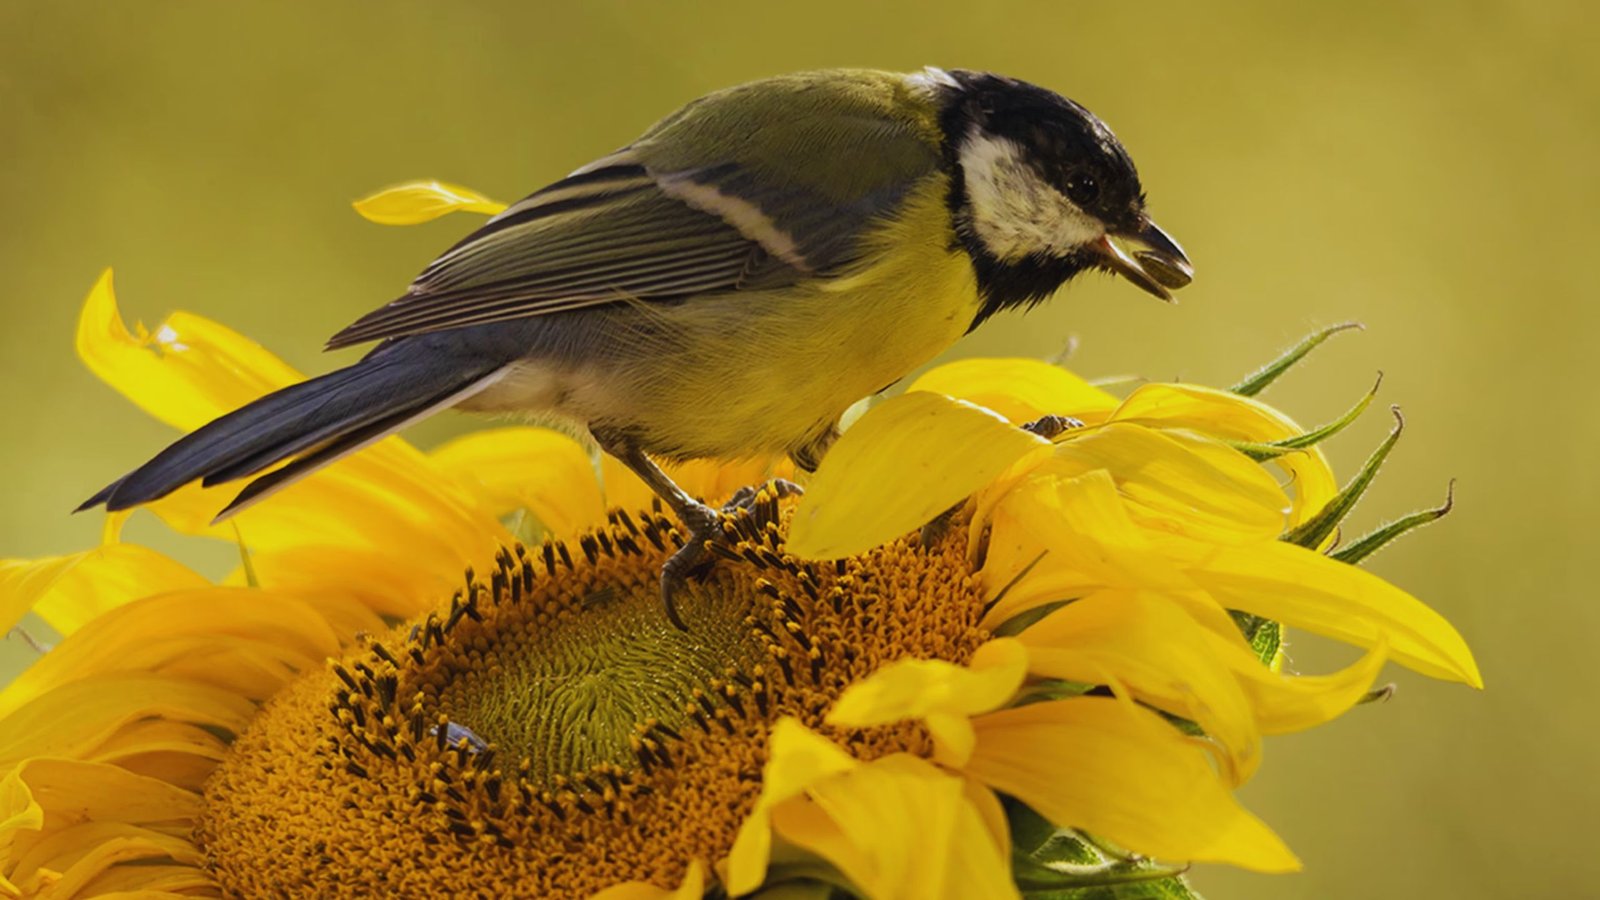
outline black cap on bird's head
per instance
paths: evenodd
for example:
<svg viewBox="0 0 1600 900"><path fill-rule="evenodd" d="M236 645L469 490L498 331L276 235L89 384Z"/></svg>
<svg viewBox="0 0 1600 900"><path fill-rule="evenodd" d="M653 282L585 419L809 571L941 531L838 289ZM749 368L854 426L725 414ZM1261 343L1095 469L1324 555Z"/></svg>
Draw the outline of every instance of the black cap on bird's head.
<svg viewBox="0 0 1600 900"><path fill-rule="evenodd" d="M1180 246L1157 227L1145 211L1145 199L1133 161L1106 125L1081 105L1041 87L990 73L955 70L927 74L941 92L941 121L947 159L954 172L950 204L959 236L974 262L984 303L978 321L1003 309L1036 304L1078 273L1092 268L1113 271L1162 300L1192 279L1193 269ZM1135 246L1131 254L1119 241Z"/></svg>

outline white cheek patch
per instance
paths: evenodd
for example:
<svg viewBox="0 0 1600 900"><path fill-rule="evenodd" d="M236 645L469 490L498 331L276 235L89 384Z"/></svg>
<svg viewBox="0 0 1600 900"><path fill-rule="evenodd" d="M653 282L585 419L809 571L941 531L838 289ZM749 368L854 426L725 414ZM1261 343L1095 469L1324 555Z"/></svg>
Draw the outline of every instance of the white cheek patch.
<svg viewBox="0 0 1600 900"><path fill-rule="evenodd" d="M1024 150L1012 140L991 135L974 128L967 136L959 152L969 205L972 230L988 251L1000 260L1015 260L1031 254L1061 256L1102 237L1105 227L1042 179L1025 158Z"/></svg>

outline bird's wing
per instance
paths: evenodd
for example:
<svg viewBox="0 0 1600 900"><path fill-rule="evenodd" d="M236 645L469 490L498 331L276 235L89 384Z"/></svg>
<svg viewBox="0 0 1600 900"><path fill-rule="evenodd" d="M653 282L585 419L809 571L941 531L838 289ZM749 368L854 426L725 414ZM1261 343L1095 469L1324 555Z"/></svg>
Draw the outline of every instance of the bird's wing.
<svg viewBox="0 0 1600 900"><path fill-rule="evenodd" d="M359 319L328 341L331 347L624 302L673 300L695 294L771 288L845 268L868 252L860 239L874 221L891 215L912 186L941 163L936 141L919 122L886 118L854 96L800 96L801 101L717 118L718 94L701 100L711 114L685 121L681 114L663 121L637 142L512 205L434 261L400 298ZM774 159L760 143L793 142L779 158L807 160L800 171L771 172L759 160ZM707 137L722 149L708 156L683 149Z"/></svg>

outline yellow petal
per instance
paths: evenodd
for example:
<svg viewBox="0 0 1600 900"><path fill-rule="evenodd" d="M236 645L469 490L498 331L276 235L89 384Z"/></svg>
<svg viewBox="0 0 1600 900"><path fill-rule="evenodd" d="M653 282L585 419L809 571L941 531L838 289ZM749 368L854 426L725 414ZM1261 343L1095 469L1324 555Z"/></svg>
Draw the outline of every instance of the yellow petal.
<svg viewBox="0 0 1600 900"><path fill-rule="evenodd" d="M821 780L856 767L860 763L833 743L809 730L797 720L785 716L774 725L769 737L768 758L763 771L762 789L753 810L741 826L727 861L727 888L730 895L738 896L754 890L764 880L771 853L771 831L770 814L774 806L800 794Z"/></svg>
<svg viewBox="0 0 1600 900"><path fill-rule="evenodd" d="M61 816L72 822L87 819L145 824L161 823L192 819L201 810L201 798L195 794L157 780L136 775L116 766L65 759L33 758L19 764L14 770L44 811L47 827L54 816Z"/></svg>
<svg viewBox="0 0 1600 900"><path fill-rule="evenodd" d="M256 550L315 543L391 548L403 545L409 557L430 559L440 571L458 574L463 561L489 560L497 547L510 539L473 493L433 467L424 455L393 437L322 470L233 519L246 541ZM267 393L300 380L299 374L255 343L215 323L184 313L173 314L152 334L129 332L118 314L109 270L91 291L79 320L78 352L96 375L155 417L183 430L192 430ZM207 489L192 485L153 505L154 511L179 530L235 541L233 524L214 529L209 521L239 489L236 484Z"/></svg>
<svg viewBox="0 0 1600 900"><path fill-rule="evenodd" d="M32 609L63 634L69 634L105 612L143 596L173 590L206 586L206 580L183 566L154 551L132 544L112 543L70 555L33 560L0 560L0 634L7 630Z"/></svg>
<svg viewBox="0 0 1600 900"><path fill-rule="evenodd" d="M0 717L59 686L104 673L147 672L189 677L198 683L226 688L250 699L264 700L297 674L321 665L327 657L341 655L341 637L347 640L355 631L335 631L313 597L305 599L269 591L227 588L209 588L168 593L141 599L107 612L67 638L0 689ZM387 626L375 616L368 615L363 631L380 634Z"/></svg>
<svg viewBox="0 0 1600 900"><path fill-rule="evenodd" d="M1144 526L1209 540L1236 543L1273 540L1283 533L1290 502L1274 478L1260 465L1220 441L1195 432L1178 429L1162 431L1136 424L1116 422L1074 434L1057 444L1052 465L1045 470L1072 476L1096 469L1105 469L1117 484L1119 492L1134 505L1129 513Z"/></svg>
<svg viewBox="0 0 1600 900"><path fill-rule="evenodd" d="M1278 872L1298 869L1298 860L1265 824L1238 805L1213 772L1205 752L1152 712L1114 698L1082 697L998 711L977 717L978 744L966 772L997 790L1016 797L1059 826L1080 828L1136 852L1161 859L1224 862L1259 871Z"/></svg>
<svg viewBox="0 0 1600 900"><path fill-rule="evenodd" d="M1225 439L1259 443L1267 443L1301 435L1305 430L1284 414L1259 401L1217 389L1185 384L1149 384L1136 389L1112 415L1112 420L1138 422L1156 427L1193 429ZM1321 449L1314 447L1280 457L1272 463L1291 475L1295 502L1290 517L1290 527L1300 524L1313 515L1338 493L1339 486Z"/></svg>
<svg viewBox="0 0 1600 900"><path fill-rule="evenodd" d="M460 211L494 215L503 211L507 206L464 187L434 180L411 181L384 189L352 203L354 209L365 218L376 223L390 225L410 225L429 221L450 213Z"/></svg>
<svg viewBox="0 0 1600 900"><path fill-rule="evenodd" d="M834 863L865 895L876 900L982 900L1018 897L1009 866L1009 849L996 846L981 811L970 801L962 778L945 773L927 761L903 754L896 754L816 782L807 791L809 798L795 798L773 809L773 826L785 839Z"/></svg>
<svg viewBox="0 0 1600 900"><path fill-rule="evenodd" d="M1371 649L1384 642L1392 659L1423 674L1482 687L1482 679L1472 654L1460 634L1442 616L1402 590L1376 576L1313 551L1280 541L1249 547L1196 547L1189 575L1224 606L1245 611Z"/></svg>
<svg viewBox="0 0 1600 900"><path fill-rule="evenodd" d="M19 887L5 876L15 868L13 861L15 844L18 836L42 829L45 817L43 809L22 777L21 769L13 767L0 778L0 894L8 897L20 894Z"/></svg>
<svg viewBox="0 0 1600 900"><path fill-rule="evenodd" d="M1240 666L1235 669L1241 676L1241 684L1250 697L1259 728L1265 734L1279 734L1307 729L1328 722L1354 707L1365 695L1381 670L1387 657L1385 644L1380 643L1348 667L1333 674L1320 676L1288 676L1259 665L1251 667Z"/></svg>
<svg viewBox="0 0 1600 900"><path fill-rule="evenodd" d="M192 430L268 392L300 380L301 375L255 343L206 319L179 312L171 316L151 334L141 326L131 333L120 319L112 286L112 271L107 269L91 290L80 316L77 334L77 353L93 373L152 416L183 431Z"/></svg>
<svg viewBox="0 0 1600 900"><path fill-rule="evenodd" d="M518 509L527 509L550 533L569 536L604 523L606 509L590 452L570 436L544 428L518 427L475 432L449 442L435 450L430 456L443 472L479 488L493 512L502 516Z"/></svg>
<svg viewBox="0 0 1600 900"><path fill-rule="evenodd" d="M1050 474L1027 479L996 504L990 520L992 526L982 576L993 603L983 622L990 629L1023 611L1041 604L1081 596L1102 588L1160 589L1177 595L1196 588L1173 561L1152 547L1147 532L1134 524L1110 474L1100 469L1070 479ZM1201 621L1211 626L1227 618L1218 608L1209 620L1198 610Z"/></svg>
<svg viewBox="0 0 1600 900"><path fill-rule="evenodd" d="M215 893L215 882L204 874L205 856L191 841L150 828L119 822L89 822L52 829L28 844L27 851L17 859L13 876L24 885L24 895L30 895L29 888L51 898L104 897L176 900L184 895L172 891L204 889L206 893Z"/></svg>
<svg viewBox="0 0 1600 900"><path fill-rule="evenodd" d="M969 716L998 708L1010 700L1019 688L1027 671L1028 655L1022 644L1010 638L996 638L979 647L967 667L941 660L902 660L888 664L847 688L826 716L827 724L845 727L868 727L916 718L924 719L934 739L940 763L956 767L963 765L972 752L974 738Z"/></svg>
<svg viewBox="0 0 1600 900"><path fill-rule="evenodd" d="M956 361L935 367L915 380L907 391L927 391L971 402L992 410L1019 426L1049 415L1069 416L1091 423L1099 421L1118 405L1116 398L1064 369L1039 360L1022 358L974 358Z"/></svg>
<svg viewBox="0 0 1600 900"><path fill-rule="evenodd" d="M591 895L591 900L700 900L705 891L705 868L699 860L692 860L680 885L674 889L664 889L646 882L630 882L612 886Z"/></svg>
<svg viewBox="0 0 1600 900"><path fill-rule="evenodd" d="M124 672L84 678L40 696L0 719L0 770L31 756L47 756L86 760L103 749L120 731L153 719L168 724L241 733L257 711L250 701L218 688L153 674ZM119 748L129 756L141 749L119 742Z"/></svg>
<svg viewBox="0 0 1600 900"><path fill-rule="evenodd" d="M963 499L1029 454L1048 454L1049 441L1011 425L989 410L936 394L920 392L894 397L872 408L830 448L791 521L787 550L804 559L835 559L867 551L918 528Z"/></svg>
<svg viewBox="0 0 1600 900"><path fill-rule="evenodd" d="M1096 593L1054 611L1021 633L1018 640L1027 648L1028 668L1032 674L1091 684L1108 683L1108 676L1142 702L1193 721L1225 748L1228 774L1235 785L1248 779L1259 764L1261 736L1250 700L1230 666L1243 664L1277 678L1240 644L1236 654L1219 653L1211 632L1201 626L1179 605L1156 594L1127 591Z"/></svg>

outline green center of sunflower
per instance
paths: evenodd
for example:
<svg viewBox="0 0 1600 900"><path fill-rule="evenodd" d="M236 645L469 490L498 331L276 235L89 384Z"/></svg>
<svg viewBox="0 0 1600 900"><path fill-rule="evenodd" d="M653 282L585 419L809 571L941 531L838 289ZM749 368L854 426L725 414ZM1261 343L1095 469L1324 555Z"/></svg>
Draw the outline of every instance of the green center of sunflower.
<svg viewBox="0 0 1600 900"><path fill-rule="evenodd" d="M411 893L579 896L628 879L675 885L689 859L720 860L759 792L768 730L780 715L795 716L866 758L899 751L930 755L932 745L918 724L845 731L821 720L843 689L887 662L908 656L964 661L988 635L979 628L984 596L965 559L965 529L955 529L930 548L908 540L838 564L804 564L782 553L777 501L766 494L752 512L730 518L716 567L676 598L688 631L668 623L659 596L659 567L680 540L671 521L657 513L614 514L610 525L576 541L502 552L487 579L473 578L441 609L291 687L276 698L234 746L208 785L200 834L219 880L232 896L285 891L321 896Z"/></svg>
<svg viewBox="0 0 1600 900"><path fill-rule="evenodd" d="M556 776L580 775L598 766L636 767L640 725L653 722L678 732L690 721L689 706L732 674L756 671L767 655L744 620L752 613L750 597L691 584L679 599L689 630L678 630L663 616L658 582L630 569L625 576L563 596L557 604L517 604L496 614L494 623L462 622L426 661L401 677L402 687L416 687L423 707L449 717L446 736L492 747L514 760L529 759L529 777L546 785ZM510 569L507 579L521 579L521 566Z"/></svg>

